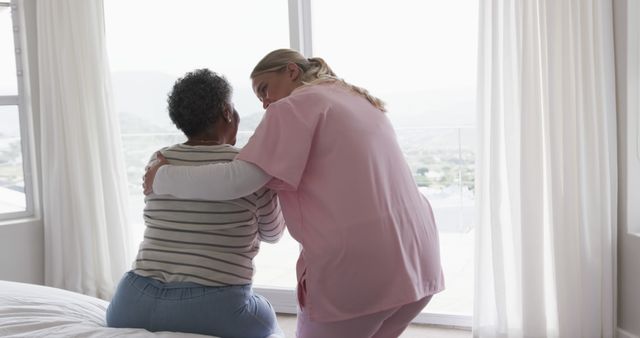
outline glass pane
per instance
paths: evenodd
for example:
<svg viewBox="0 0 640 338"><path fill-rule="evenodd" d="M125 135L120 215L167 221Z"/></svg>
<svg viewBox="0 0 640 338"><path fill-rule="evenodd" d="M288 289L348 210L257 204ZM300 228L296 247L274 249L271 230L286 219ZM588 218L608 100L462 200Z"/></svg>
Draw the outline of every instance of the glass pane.
<svg viewBox="0 0 640 338"><path fill-rule="evenodd" d="M176 80L187 72L199 68L208 68L225 76L234 87L234 103L241 117L237 146L243 147L262 117L264 110L252 91L249 75L254 65L270 50L289 46L288 11L286 0L211 1L207 0L169 1L165 0L110 0L105 2L107 44L110 61L116 108L119 113L131 199L131 217L142 226L143 195L141 190L141 178L149 157L160 148L185 141L185 137L170 121L166 106L167 96ZM286 235L277 245L264 244L256 260L257 269L254 285L295 287L295 262L298 251L297 244Z"/></svg>
<svg viewBox="0 0 640 338"><path fill-rule="evenodd" d="M14 40L14 36L11 12L11 8L0 4L0 60L2 60L0 63L0 96L9 95L17 95L17 83Z"/></svg>
<svg viewBox="0 0 640 338"><path fill-rule="evenodd" d="M336 0L312 1L313 49L314 55L324 58L336 73L347 81L364 87L387 103L388 115L395 127L399 141L420 189L431 202L440 233L442 261L447 290L435 296L424 312L471 315L473 308L473 239L474 191L475 96L478 0L426 1L399 0L382 2L361 0L344 1ZM353 24L354 16L358 18L357 26ZM368 15L361 15L364 7Z"/></svg>
<svg viewBox="0 0 640 338"><path fill-rule="evenodd" d="M23 167L19 115L17 106L0 106L0 119L2 122L0 125L0 214L5 213L26 211L26 200Z"/></svg>

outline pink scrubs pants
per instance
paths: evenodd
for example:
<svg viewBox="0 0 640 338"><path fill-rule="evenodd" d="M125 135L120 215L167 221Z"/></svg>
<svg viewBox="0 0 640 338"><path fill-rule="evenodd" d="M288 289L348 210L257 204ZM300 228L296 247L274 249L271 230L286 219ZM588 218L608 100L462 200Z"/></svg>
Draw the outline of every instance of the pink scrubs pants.
<svg viewBox="0 0 640 338"><path fill-rule="evenodd" d="M371 314L346 320L333 322L318 322L312 321L302 309L298 312L296 336L298 338L395 338L399 336L430 301L433 296L428 296L420 300L394 308Z"/></svg>

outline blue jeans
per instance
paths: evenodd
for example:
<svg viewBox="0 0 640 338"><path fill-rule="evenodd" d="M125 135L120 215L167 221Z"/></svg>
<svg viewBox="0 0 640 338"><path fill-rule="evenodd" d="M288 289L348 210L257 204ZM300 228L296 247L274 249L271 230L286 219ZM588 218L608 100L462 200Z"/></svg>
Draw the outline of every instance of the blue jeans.
<svg viewBox="0 0 640 338"><path fill-rule="evenodd" d="M263 297L253 293L251 285L244 285L220 287L210 287L188 282L164 283L151 278L141 276L129 271L123 277L107 310L106 319L108 327L129 328L142 328L151 331L168 331L194 333L230 338L236 337L241 338L266 337L272 334L282 334L277 322L275 313L270 303Z"/></svg>

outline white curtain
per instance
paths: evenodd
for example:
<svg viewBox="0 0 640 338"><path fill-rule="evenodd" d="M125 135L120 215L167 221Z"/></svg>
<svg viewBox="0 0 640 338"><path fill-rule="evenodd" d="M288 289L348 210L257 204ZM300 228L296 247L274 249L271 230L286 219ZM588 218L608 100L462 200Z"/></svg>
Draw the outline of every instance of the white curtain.
<svg viewBox="0 0 640 338"><path fill-rule="evenodd" d="M37 26L41 119L41 146L43 177L43 201L45 236L45 284L107 299L111 297L115 284L130 265L129 228L125 209L127 205L126 180L118 122L114 109L106 50L103 5L102 0L42 0L37 2Z"/></svg>
<svg viewBox="0 0 640 338"><path fill-rule="evenodd" d="M477 337L615 337L617 172L612 6L611 0L480 0L480 13L478 115L479 143L477 165L477 204L479 212L476 243L475 305L473 335Z"/></svg>

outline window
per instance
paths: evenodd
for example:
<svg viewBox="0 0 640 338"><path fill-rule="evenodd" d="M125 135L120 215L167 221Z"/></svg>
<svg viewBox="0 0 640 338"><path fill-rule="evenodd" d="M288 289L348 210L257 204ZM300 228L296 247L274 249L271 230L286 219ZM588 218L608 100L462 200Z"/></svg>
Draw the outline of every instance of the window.
<svg viewBox="0 0 640 338"><path fill-rule="evenodd" d="M418 322L448 325L470 326L473 300L473 237L476 43L478 5L476 0L425 2L403 0L388 2L321 0L255 0L239 2L187 1L182 2L150 0L139 1L111 0L105 3L107 39L117 109L119 113L132 203L130 215L140 223L140 240L143 232L141 177L149 156L159 148L182 141L184 137L170 122L166 108L166 98L174 81L186 72L196 68L207 67L225 75L234 87L234 101L241 117L238 145L243 146L261 119L263 109L251 90L249 73L260 58L273 49L287 47L300 50L308 56L324 57L338 75L350 82L365 87L388 103L389 115L420 189L432 203L439 227L447 290L436 297L419 318ZM269 297L277 311L295 313L295 262L299 248L296 242L287 236L277 245L264 245L255 261L257 270L254 282L261 293Z"/></svg>
<svg viewBox="0 0 640 338"><path fill-rule="evenodd" d="M431 203L439 230L442 262L445 276L446 290L433 298L418 321L451 325L470 326L473 309L473 250L475 109L477 25L478 5L476 0L434 1L421 1L311 0L312 44L313 55L323 57L336 73L347 81L364 87L387 103L388 113L415 179L421 190Z"/></svg>
<svg viewBox="0 0 640 338"><path fill-rule="evenodd" d="M0 1L0 60L0 91L0 141L0 220L14 219L28 216L33 213L30 167L28 162L29 158L28 135L26 109L22 103L22 58L18 19L18 6L8 1Z"/></svg>

